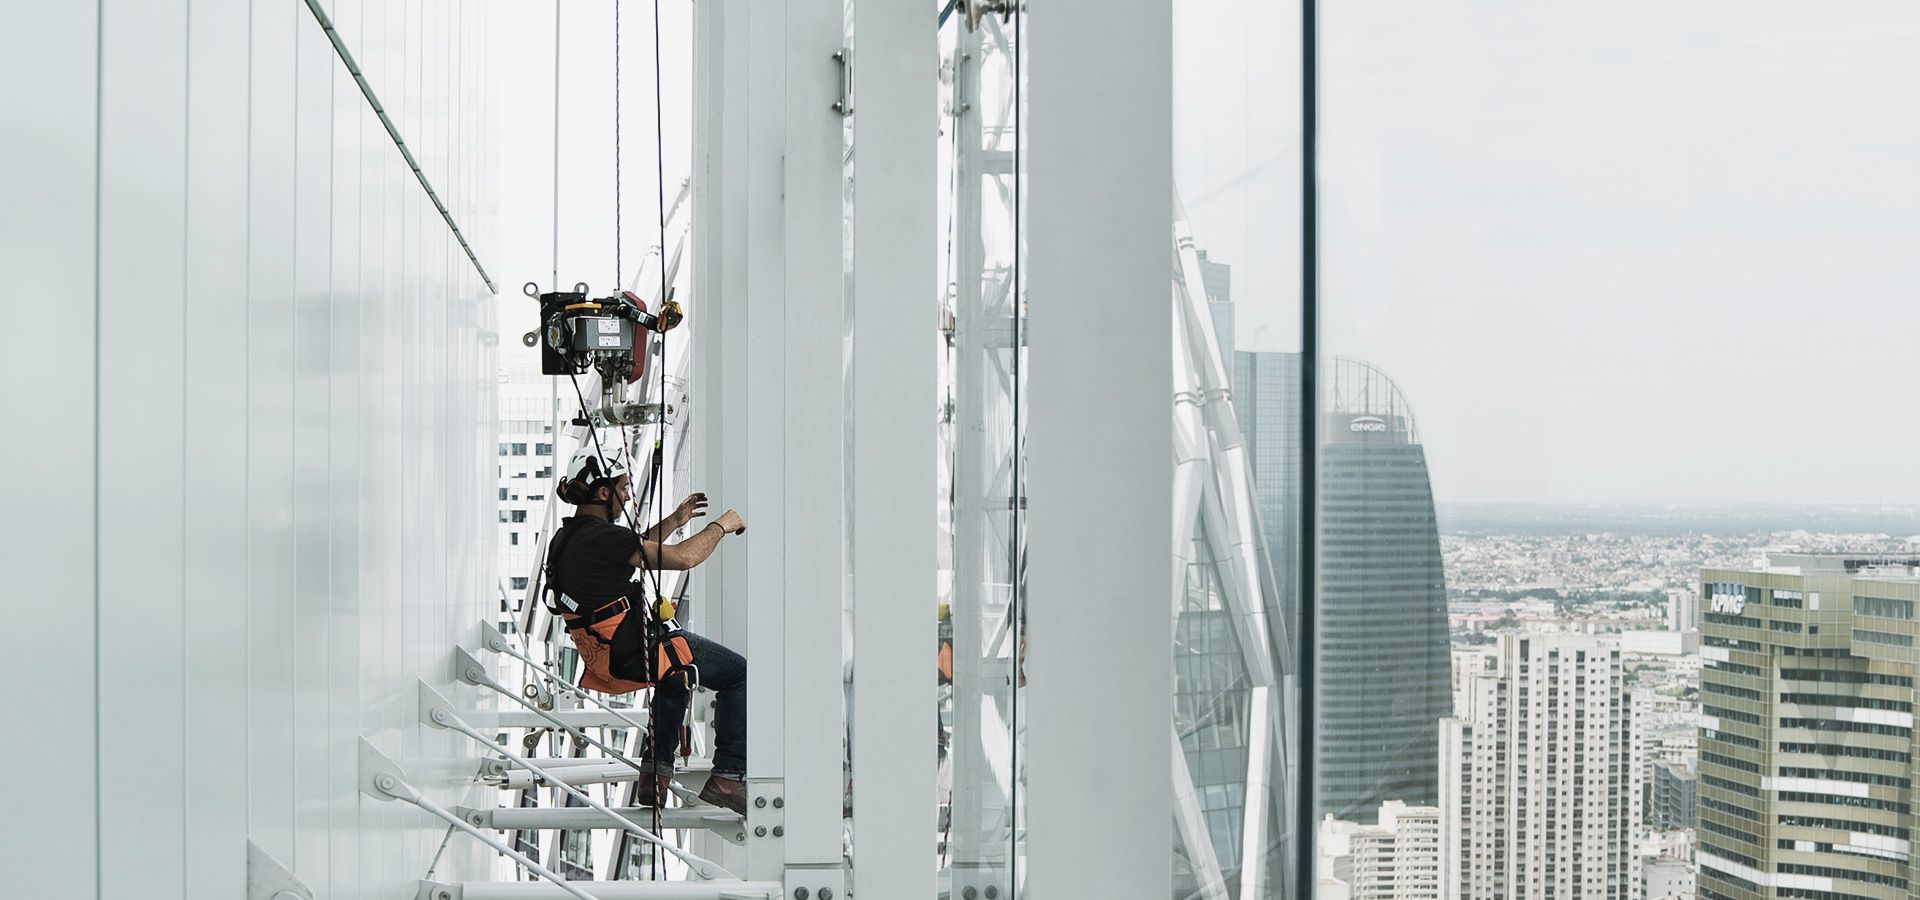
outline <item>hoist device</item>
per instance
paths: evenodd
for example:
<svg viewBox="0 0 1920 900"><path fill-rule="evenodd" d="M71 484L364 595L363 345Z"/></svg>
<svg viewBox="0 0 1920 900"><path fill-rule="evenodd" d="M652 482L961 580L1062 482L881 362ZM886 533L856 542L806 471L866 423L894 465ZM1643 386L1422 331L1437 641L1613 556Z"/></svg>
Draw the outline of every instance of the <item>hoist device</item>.
<svg viewBox="0 0 1920 900"><path fill-rule="evenodd" d="M572 376L595 370L600 376L602 401L593 413L594 425L639 424L656 420L661 411L653 404L621 403L617 396L619 387L639 381L646 374L647 360L658 351L650 349L651 335L663 335L685 320L681 305L669 295L657 313L649 310L645 301L629 290L603 298L590 298L587 283L576 283L571 291L540 292L537 285L529 281L522 291L540 304L539 328L525 336L525 344L541 348L542 374Z"/></svg>

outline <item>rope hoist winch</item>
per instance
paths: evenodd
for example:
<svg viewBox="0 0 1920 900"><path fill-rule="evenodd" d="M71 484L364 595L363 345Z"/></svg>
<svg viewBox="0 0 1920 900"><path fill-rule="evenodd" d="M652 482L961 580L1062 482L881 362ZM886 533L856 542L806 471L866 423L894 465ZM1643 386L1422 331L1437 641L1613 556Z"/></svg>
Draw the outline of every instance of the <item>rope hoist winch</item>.
<svg viewBox="0 0 1920 900"><path fill-rule="evenodd" d="M657 313L650 311L645 301L629 290L610 297L590 299L586 283L576 283L573 291L540 292L537 285L529 281L522 292L540 303L540 327L524 336L524 344L541 349L542 375L572 377L592 370L600 375L601 403L587 414L594 426L650 424L667 412L658 405L623 402L618 395L620 387L640 381L646 375L649 357L661 352L648 346L655 336L662 336L684 321L684 311L670 293Z"/></svg>

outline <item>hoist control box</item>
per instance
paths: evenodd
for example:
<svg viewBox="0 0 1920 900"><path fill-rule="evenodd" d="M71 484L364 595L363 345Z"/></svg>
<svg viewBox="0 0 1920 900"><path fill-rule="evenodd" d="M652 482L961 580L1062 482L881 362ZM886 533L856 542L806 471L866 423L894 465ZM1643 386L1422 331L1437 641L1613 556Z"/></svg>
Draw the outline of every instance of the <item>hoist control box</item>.
<svg viewBox="0 0 1920 900"><path fill-rule="evenodd" d="M605 384L636 381L644 371L647 354L647 332L663 335L684 320L679 304L669 296L657 315L648 310L646 302L630 291L603 298L590 298L586 283L577 283L572 291L539 292L537 285L528 282L523 293L540 303L540 327L527 335L527 345L541 348L543 375L571 375L598 370Z"/></svg>

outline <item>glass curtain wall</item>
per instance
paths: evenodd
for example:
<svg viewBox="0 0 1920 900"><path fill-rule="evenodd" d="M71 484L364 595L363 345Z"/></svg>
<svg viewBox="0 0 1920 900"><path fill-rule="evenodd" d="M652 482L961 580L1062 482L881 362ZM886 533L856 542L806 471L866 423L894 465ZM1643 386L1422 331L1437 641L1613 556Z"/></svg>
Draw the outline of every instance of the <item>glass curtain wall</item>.
<svg viewBox="0 0 1920 900"><path fill-rule="evenodd" d="M1024 685L1024 355L1025 284L1022 227L1024 83L1020 15L988 11L983 4L948 4L940 15L942 128L939 140L942 306L940 485L942 547L938 605L940 643L940 861L942 883L953 897L1010 898L1018 895L1023 857L1021 692Z"/></svg>
<svg viewBox="0 0 1920 900"><path fill-rule="evenodd" d="M1187 578L1169 607L1175 618L1175 896L1202 898L1294 897L1298 759L1297 649L1301 504L1300 79L1299 8L1241 0L1198 0L1177 5L1174 21L1174 105L1175 217L1171 237L1175 311L1176 528Z"/></svg>
<svg viewBox="0 0 1920 900"><path fill-rule="evenodd" d="M1909 652L1861 642L1859 594L1898 597L1913 578L1920 487L1908 450L1920 433L1906 407L1920 283L1920 115L1920 12L1909 4L1653 3L1517 4L1484 0L1321 3L1319 90L1321 367L1317 807L1320 886L1355 896L1564 897L1905 897L1913 882L1905 811L1911 801L1911 698ZM1892 717L1886 728L1850 724L1869 710ZM1648 809L1692 808L1680 821Z"/></svg>

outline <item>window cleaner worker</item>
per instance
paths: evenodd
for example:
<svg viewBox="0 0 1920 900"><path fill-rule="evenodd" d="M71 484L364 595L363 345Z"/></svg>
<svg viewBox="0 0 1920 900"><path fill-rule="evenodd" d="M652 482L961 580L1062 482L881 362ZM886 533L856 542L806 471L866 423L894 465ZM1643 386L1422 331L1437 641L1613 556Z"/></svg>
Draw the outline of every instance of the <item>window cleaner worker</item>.
<svg viewBox="0 0 1920 900"><path fill-rule="evenodd" d="M746 803L746 660L733 650L661 620L646 604L646 581L633 579L637 570L689 570L709 558L725 535L745 533L744 519L731 509L679 543L667 544L661 540L706 512L707 498L701 493L690 494L666 519L640 534L616 521L632 496L628 470L618 457L602 459L589 442L573 458L554 492L561 500L577 507L550 539L546 561L549 609L562 618L584 665L579 686L616 695L654 687L646 774L638 786L636 802L653 807L666 799L690 695L689 681L716 691L713 772L699 794L700 800L744 814ZM683 657L667 658L690 651L690 666Z"/></svg>

